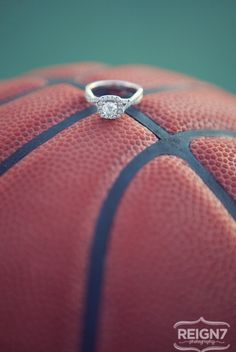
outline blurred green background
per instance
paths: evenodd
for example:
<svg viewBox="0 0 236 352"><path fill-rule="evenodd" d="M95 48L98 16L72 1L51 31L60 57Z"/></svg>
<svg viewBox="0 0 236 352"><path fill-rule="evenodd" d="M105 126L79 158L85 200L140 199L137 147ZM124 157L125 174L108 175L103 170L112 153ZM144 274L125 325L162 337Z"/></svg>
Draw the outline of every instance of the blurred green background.
<svg viewBox="0 0 236 352"><path fill-rule="evenodd" d="M76 61L101 61L112 64L137 63L149 64L180 71L217 84L236 93L235 65L236 61L236 0L230 0L133 0L129 1L119 0L96 0L90 1L66 0L0 0L0 40L1 44L0 63L0 78L7 78L37 67Z"/></svg>

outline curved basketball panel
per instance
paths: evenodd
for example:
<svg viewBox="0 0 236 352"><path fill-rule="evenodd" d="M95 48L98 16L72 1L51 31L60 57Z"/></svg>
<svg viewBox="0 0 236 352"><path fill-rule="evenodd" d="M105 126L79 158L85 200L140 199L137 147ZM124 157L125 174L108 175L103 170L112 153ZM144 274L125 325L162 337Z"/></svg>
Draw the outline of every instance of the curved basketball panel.
<svg viewBox="0 0 236 352"><path fill-rule="evenodd" d="M12 99L21 95L29 93L34 90L43 87L47 82L45 79L36 77L23 77L4 81L0 81L0 105L4 103L6 103Z"/></svg>
<svg viewBox="0 0 236 352"><path fill-rule="evenodd" d="M90 256L90 246L95 224L103 202L112 184L121 171L132 158L146 147L155 142L156 138L149 131L127 116L112 123L93 115L65 130L27 156L0 178L0 228L1 238L0 255L1 259L0 274L1 297L0 302L0 334L1 350L5 352L40 352L45 351L56 352L75 351L81 335L88 261Z"/></svg>
<svg viewBox="0 0 236 352"><path fill-rule="evenodd" d="M214 176L218 181L236 201L236 139L230 138L204 138L200 138L192 141L191 145L191 149L193 153L196 157Z"/></svg>
<svg viewBox="0 0 236 352"><path fill-rule="evenodd" d="M6 105L0 106L0 121L1 125L0 134L0 161L2 161L13 153L23 145L44 131L64 120L76 112L79 111L88 106L87 102L85 101L83 92L77 88L65 84L45 88L42 90L31 94Z"/></svg>
<svg viewBox="0 0 236 352"><path fill-rule="evenodd" d="M145 113L164 128L171 133L198 129L209 129L214 130L221 129L236 130L236 97L228 93L209 85L190 87L190 88L172 92L165 92L157 94L152 94L145 97L139 106L140 110Z"/></svg>
<svg viewBox="0 0 236 352"><path fill-rule="evenodd" d="M104 276L103 296L97 329L98 337L98 346L96 350L100 352L132 351L141 352L172 351L176 337L173 326L177 321L195 320L202 316L212 320L223 320L235 327L236 321L236 312L232 308L236 299L236 284L234 277L236 270L236 224L215 196L200 179L183 161L171 156L161 156L146 165L135 177L123 196L115 218L110 236ZM232 345L236 344L235 336L231 340Z"/></svg>

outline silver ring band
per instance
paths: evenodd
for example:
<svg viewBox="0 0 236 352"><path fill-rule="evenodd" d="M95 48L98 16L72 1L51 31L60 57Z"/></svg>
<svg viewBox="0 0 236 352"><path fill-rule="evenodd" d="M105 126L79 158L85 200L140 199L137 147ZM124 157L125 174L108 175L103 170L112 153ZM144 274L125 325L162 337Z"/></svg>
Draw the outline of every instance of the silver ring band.
<svg viewBox="0 0 236 352"><path fill-rule="evenodd" d="M143 97L143 88L139 85L131 82L119 80L100 80L102 81L97 81L87 84L85 88L85 97L88 102L96 105L99 115L104 118L109 119L115 119L121 117L129 106L140 103ZM135 92L128 98L122 98L117 95L108 95L96 96L94 93L95 90L101 88L116 88L132 90Z"/></svg>

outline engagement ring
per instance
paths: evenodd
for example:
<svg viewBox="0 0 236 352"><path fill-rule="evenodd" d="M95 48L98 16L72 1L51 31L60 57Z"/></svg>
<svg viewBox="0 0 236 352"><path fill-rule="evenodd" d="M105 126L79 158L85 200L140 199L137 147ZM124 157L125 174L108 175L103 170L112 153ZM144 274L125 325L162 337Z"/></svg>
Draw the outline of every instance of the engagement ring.
<svg viewBox="0 0 236 352"><path fill-rule="evenodd" d="M85 88L85 97L88 102L97 105L97 110L100 116L106 119L115 119L121 117L124 113L126 109L132 105L140 103L143 97L143 89L140 85L126 81L116 80L104 80L100 81L97 81L87 84ZM106 94L109 92L120 92L120 95L110 94Z"/></svg>

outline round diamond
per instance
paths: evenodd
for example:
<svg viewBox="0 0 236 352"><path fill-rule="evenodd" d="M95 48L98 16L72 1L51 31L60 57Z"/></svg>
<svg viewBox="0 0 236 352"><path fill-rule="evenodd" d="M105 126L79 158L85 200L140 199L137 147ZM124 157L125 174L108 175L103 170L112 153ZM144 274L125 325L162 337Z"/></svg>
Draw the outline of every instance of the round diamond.
<svg viewBox="0 0 236 352"><path fill-rule="evenodd" d="M104 104L102 107L102 111L106 117L110 118L116 115L117 113L117 104L114 102L109 101L105 103Z"/></svg>

